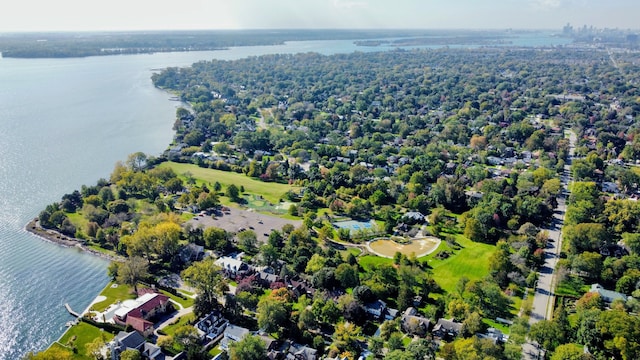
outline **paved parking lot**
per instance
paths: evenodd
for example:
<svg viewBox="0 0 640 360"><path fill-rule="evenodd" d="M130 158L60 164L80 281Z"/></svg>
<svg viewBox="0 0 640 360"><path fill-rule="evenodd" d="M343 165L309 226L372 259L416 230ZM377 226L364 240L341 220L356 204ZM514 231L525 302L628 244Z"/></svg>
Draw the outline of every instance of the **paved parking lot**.
<svg viewBox="0 0 640 360"><path fill-rule="evenodd" d="M291 224L295 227L299 227L303 222L300 220L290 220L281 218L274 216L258 213L252 210L247 210L234 208L230 208L228 211L220 212L216 215L198 215L187 222L195 227L199 226L208 227L215 226L223 229L229 232L235 233L244 230L252 230L256 233L258 240L262 241L266 240L272 229L279 230L286 224Z"/></svg>

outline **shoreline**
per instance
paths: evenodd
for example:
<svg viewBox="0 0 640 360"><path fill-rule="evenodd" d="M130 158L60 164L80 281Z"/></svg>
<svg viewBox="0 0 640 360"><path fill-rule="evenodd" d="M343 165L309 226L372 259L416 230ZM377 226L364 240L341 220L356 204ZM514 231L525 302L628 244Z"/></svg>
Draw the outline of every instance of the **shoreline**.
<svg viewBox="0 0 640 360"><path fill-rule="evenodd" d="M108 254L97 251L86 246L83 240L78 239L66 236L57 231L43 228L39 224L39 220L35 217L24 226L24 230L44 241L63 247L70 248L75 248L92 255L111 261L121 261L125 260L121 256Z"/></svg>

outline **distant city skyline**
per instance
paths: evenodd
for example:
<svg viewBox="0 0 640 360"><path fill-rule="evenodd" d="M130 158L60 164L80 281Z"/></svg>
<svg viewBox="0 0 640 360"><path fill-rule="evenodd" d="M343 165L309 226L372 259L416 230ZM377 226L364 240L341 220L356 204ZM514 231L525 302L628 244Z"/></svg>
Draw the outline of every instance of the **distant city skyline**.
<svg viewBox="0 0 640 360"><path fill-rule="evenodd" d="M584 25L602 28L639 29L640 25L637 18L640 13L640 1L634 0L396 0L185 0L178 1L158 0L113 0L100 2L81 0L22 0L5 5L0 13L0 32L50 31L174 30L219 29L373 29L507 29L561 29L567 22L578 28Z"/></svg>

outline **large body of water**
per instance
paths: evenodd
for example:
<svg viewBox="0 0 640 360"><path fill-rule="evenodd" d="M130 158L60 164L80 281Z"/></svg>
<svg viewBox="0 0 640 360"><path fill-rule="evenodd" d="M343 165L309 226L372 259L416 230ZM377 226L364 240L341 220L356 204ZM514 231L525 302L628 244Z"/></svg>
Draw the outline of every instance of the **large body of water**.
<svg viewBox="0 0 640 360"><path fill-rule="evenodd" d="M305 41L276 46L243 47L220 51L59 59L0 59L0 360L18 359L26 353L44 349L64 332L66 322L71 319L62 305L67 301L75 310L84 310L107 282L107 261L78 251L53 245L29 234L22 227L47 205L85 184L92 185L101 177L107 178L117 161L125 160L128 154L138 151L156 155L163 151L171 141L176 102L169 101L169 95L153 87L150 80L152 70L169 66L187 66L196 61L212 59L235 59L266 54L308 52L313 51L325 54L389 50L389 47L356 47L352 41ZM567 42L562 39L537 36L520 40L533 45L558 45Z"/></svg>

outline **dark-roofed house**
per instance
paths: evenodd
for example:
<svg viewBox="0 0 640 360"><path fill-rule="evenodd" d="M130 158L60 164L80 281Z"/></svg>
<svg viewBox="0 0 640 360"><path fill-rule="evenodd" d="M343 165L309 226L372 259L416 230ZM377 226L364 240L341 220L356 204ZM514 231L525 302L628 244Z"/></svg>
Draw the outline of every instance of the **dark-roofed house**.
<svg viewBox="0 0 640 360"><path fill-rule="evenodd" d="M614 301L619 299L625 302L627 301L627 295L615 291L604 289L601 285L596 283L591 285L590 292L598 293L605 303L610 304Z"/></svg>
<svg viewBox="0 0 640 360"><path fill-rule="evenodd" d="M398 310L396 309L388 308L386 303L381 300L377 300L370 303L365 304L364 307L367 313L373 317L378 320L391 320L395 319L398 315Z"/></svg>
<svg viewBox="0 0 640 360"><path fill-rule="evenodd" d="M402 330L411 335L415 335L422 336L426 335L429 329L430 324L430 320L424 317L420 316L415 308L410 307L405 310L401 319L401 324Z"/></svg>
<svg viewBox="0 0 640 360"><path fill-rule="evenodd" d="M182 360L186 359L186 355L182 352L174 356L168 356L163 353L160 347L152 343L146 341L144 337L137 331L128 332L120 331L108 345L108 347L111 353L111 360L120 360L120 354L126 350L130 349L139 351L143 359L148 360Z"/></svg>
<svg viewBox="0 0 640 360"><path fill-rule="evenodd" d="M434 327L432 331L434 336L442 339L449 338L453 338L459 335L462 329L462 323L455 322L453 319L449 320L450 319L444 319L440 318Z"/></svg>
<svg viewBox="0 0 640 360"><path fill-rule="evenodd" d="M209 341L214 339L222 335L226 327L229 323L227 319L225 319L219 311L215 311L203 317L204 318L197 322L195 326L198 332L202 339Z"/></svg>
<svg viewBox="0 0 640 360"><path fill-rule="evenodd" d="M144 337L140 333L136 331L128 332L120 331L109 344L109 346L112 355L112 359L119 360L119 354L126 350L131 349L141 351L146 341Z"/></svg>
<svg viewBox="0 0 640 360"><path fill-rule="evenodd" d="M291 343L289 347L288 352L285 358L288 360L317 360L317 350L306 346L295 343Z"/></svg>

